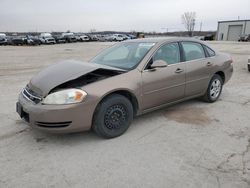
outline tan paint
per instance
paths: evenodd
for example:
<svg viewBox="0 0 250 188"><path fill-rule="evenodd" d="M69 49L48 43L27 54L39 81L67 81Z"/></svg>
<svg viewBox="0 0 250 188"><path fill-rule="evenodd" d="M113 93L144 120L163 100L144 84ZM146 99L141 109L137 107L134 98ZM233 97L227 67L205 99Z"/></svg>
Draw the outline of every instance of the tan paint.
<svg viewBox="0 0 250 188"><path fill-rule="evenodd" d="M70 126L62 128L39 128L52 132L75 132L87 130L91 129L93 115L97 106L103 98L112 93L121 90L130 92L136 99L138 103L137 115L188 99L200 96L204 94L208 86L209 81L216 72L221 71L225 73L225 83L231 78L233 68L232 67L230 56L217 52L215 57L180 63L161 68L157 68L153 71L144 70L146 65L152 56L159 47L166 43L182 41L191 41L198 42L203 44L203 42L194 39L186 38L169 38L167 39L140 39L127 42L155 42L156 44L147 54L135 69L125 73L83 86L82 89L88 93L87 97L82 103L71 105L49 105L35 104L25 99L20 93L19 100L25 112L29 113L31 126L38 128L35 124L36 121L45 122L57 122L72 121ZM69 64L62 63L58 72L58 67L54 67L46 69L33 78L30 83L30 88L46 97L49 91L58 85L99 68L101 68L95 65L86 66L87 64L80 65L79 62L72 62L75 64L69 72ZM178 68L184 71L180 73L175 73ZM208 61L212 63L212 66L207 66ZM55 78L51 80L51 75Z"/></svg>

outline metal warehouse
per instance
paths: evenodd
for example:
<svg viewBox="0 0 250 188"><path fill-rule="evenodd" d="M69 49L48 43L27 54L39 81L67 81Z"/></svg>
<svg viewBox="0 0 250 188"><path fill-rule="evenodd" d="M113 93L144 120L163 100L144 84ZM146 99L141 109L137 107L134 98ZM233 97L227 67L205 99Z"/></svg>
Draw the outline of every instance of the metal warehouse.
<svg viewBox="0 0 250 188"><path fill-rule="evenodd" d="M246 35L250 34L250 20L232 20L230 21L220 21L218 22L217 35L217 40L232 41L237 41L241 35Z"/></svg>

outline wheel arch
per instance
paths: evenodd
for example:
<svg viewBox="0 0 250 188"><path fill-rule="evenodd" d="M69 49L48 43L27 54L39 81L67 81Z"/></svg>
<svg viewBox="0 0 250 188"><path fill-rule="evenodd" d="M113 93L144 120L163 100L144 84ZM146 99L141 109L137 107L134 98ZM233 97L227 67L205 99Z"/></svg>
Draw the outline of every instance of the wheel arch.
<svg viewBox="0 0 250 188"><path fill-rule="evenodd" d="M95 109L95 110L94 114L95 113L97 108L98 108L99 104L108 97L114 94L118 94L123 96L127 98L131 103L133 107L133 113L135 117L139 108L139 105L138 100L135 94L132 92L128 90L124 89L120 89L118 90L110 91L110 92L105 94L98 103Z"/></svg>
<svg viewBox="0 0 250 188"><path fill-rule="evenodd" d="M104 100L108 97L114 94L118 94L123 96L127 98L131 103L133 107L133 114L135 117L139 108L139 105L138 100L135 95L135 93L134 95L131 91L124 89L120 89L118 90L110 91L110 92L105 94L100 100L96 106L93 114L91 123L91 127L93 130L93 125L94 119L95 117L100 104Z"/></svg>
<svg viewBox="0 0 250 188"><path fill-rule="evenodd" d="M220 76L223 82L224 85L225 82L225 73L222 71L217 71L215 74Z"/></svg>

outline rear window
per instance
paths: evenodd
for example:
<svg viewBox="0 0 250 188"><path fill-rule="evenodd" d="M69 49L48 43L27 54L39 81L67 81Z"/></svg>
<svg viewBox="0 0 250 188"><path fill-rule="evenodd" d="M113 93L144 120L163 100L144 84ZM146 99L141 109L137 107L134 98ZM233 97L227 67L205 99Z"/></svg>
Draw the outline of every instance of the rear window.
<svg viewBox="0 0 250 188"><path fill-rule="evenodd" d="M186 61L190 61L192 60L205 58L205 53L203 48L201 44L193 42L182 42L182 44L186 60Z"/></svg>
<svg viewBox="0 0 250 188"><path fill-rule="evenodd" d="M210 57L215 56L215 52L210 48L209 47L204 45L204 47L206 50L209 56Z"/></svg>

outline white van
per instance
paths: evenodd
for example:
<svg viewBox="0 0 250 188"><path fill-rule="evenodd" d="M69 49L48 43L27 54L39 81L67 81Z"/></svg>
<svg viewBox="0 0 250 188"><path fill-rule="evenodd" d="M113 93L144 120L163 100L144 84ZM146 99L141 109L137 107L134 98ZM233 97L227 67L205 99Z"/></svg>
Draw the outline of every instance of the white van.
<svg viewBox="0 0 250 188"><path fill-rule="evenodd" d="M56 42L54 38L52 37L51 33L41 33L39 38L42 43L45 44L56 44Z"/></svg>
<svg viewBox="0 0 250 188"><path fill-rule="evenodd" d="M2 33L0 33L0 45L6 45L7 43L7 41L6 34Z"/></svg>

